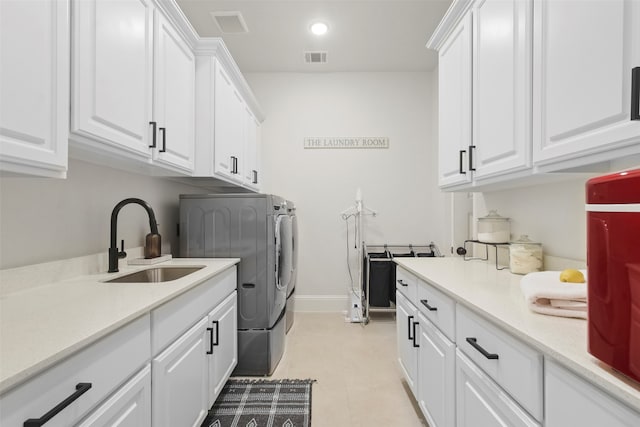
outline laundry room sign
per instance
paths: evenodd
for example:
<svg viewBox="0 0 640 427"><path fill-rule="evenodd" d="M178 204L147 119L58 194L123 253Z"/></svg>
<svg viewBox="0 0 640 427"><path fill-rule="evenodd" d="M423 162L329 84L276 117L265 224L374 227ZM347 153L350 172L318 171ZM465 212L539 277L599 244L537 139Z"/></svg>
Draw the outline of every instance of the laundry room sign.
<svg viewBox="0 0 640 427"><path fill-rule="evenodd" d="M304 149L374 149L389 148L389 137L304 137Z"/></svg>

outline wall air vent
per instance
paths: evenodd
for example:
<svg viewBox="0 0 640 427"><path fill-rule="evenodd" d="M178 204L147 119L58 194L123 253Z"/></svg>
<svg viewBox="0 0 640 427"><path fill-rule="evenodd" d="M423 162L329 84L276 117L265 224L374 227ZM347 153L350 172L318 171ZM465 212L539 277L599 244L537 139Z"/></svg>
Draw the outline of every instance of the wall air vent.
<svg viewBox="0 0 640 427"><path fill-rule="evenodd" d="M215 11L210 13L212 18L222 33L227 34L233 34L248 33L249 31L243 17L239 11Z"/></svg>
<svg viewBox="0 0 640 427"><path fill-rule="evenodd" d="M322 64L327 63L327 52L323 51L306 51L308 52L304 52L305 63L312 64Z"/></svg>

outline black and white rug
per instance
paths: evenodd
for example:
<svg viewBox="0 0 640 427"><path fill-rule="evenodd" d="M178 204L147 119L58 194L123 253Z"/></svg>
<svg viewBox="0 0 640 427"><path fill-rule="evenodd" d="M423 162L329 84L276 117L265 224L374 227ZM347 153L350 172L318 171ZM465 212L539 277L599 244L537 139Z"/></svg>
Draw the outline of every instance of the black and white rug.
<svg viewBox="0 0 640 427"><path fill-rule="evenodd" d="M314 380L285 379L279 380L239 380L229 379L201 427L309 427L311 423L311 387Z"/></svg>

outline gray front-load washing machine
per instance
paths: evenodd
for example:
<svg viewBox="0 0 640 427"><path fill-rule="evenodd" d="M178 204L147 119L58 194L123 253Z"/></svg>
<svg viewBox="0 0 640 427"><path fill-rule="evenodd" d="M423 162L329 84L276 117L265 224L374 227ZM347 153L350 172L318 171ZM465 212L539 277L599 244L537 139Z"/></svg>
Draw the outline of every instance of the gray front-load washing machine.
<svg viewBox="0 0 640 427"><path fill-rule="evenodd" d="M291 280L293 258L291 217L288 213L285 199L274 195L250 194L222 194L180 195L180 257L232 257L241 259L238 268L238 363L233 375L271 375L281 358L285 348L286 302L288 285Z"/></svg>

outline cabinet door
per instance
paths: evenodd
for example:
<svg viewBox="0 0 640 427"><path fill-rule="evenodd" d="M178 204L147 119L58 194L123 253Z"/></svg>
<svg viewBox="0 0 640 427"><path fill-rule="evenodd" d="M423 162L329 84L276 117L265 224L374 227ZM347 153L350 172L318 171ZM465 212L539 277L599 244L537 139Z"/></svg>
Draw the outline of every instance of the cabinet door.
<svg viewBox="0 0 640 427"><path fill-rule="evenodd" d="M245 106L246 126L244 174L244 181L247 186L258 189L259 177L258 157L259 149L259 133L260 125L248 107Z"/></svg>
<svg viewBox="0 0 640 427"><path fill-rule="evenodd" d="M95 410L90 416L78 425L78 427L101 427L105 426L132 427L151 427L151 366L147 364L144 369L137 374L123 386L112 396Z"/></svg>
<svg viewBox="0 0 640 427"><path fill-rule="evenodd" d="M154 427L194 426L198 427L205 417L208 409L207 388L208 379L207 352L208 346L206 329L208 322L208 318L204 317L162 353L152 360L152 422Z"/></svg>
<svg viewBox="0 0 640 427"><path fill-rule="evenodd" d="M545 426L550 427L562 427L570 425L583 426L630 427L640 425L640 415L616 401L612 398L558 365L547 360L545 364Z"/></svg>
<svg viewBox="0 0 640 427"><path fill-rule="evenodd" d="M471 180L471 173L468 169L468 150L471 145L471 86L472 74L471 70L472 58L472 18L469 12L454 29L439 51L439 186L445 186L463 183Z"/></svg>
<svg viewBox="0 0 640 427"><path fill-rule="evenodd" d="M153 6L151 0L75 0L73 4L72 83L72 103L71 132L87 138L83 146L88 146L145 160L150 159L149 141L152 133L150 125L152 109L153 55Z"/></svg>
<svg viewBox="0 0 640 427"><path fill-rule="evenodd" d="M242 176L240 172L240 158L244 145L244 110L242 98L236 89L233 83L221 65L216 63L214 105L214 173L236 181L242 181Z"/></svg>
<svg viewBox="0 0 640 427"><path fill-rule="evenodd" d="M41 2L14 0L2 0L0 4L0 94L0 170L35 175L65 178L67 168L68 120L69 102L69 45L70 39L69 2L64 0Z"/></svg>
<svg viewBox="0 0 640 427"><path fill-rule="evenodd" d="M397 336L398 358L400 366L404 374L406 380L414 395L418 396L417 381L418 358L417 354L418 339L415 335L418 329L416 325L418 322L416 309L400 292L396 291L396 318Z"/></svg>
<svg viewBox="0 0 640 427"><path fill-rule="evenodd" d="M450 341L428 320L421 314L419 314L420 322L418 374L418 402L430 426L439 427L455 427L455 345Z"/></svg>
<svg viewBox="0 0 640 427"><path fill-rule="evenodd" d="M515 403L509 395L499 387L470 360L463 355L460 351L456 349L456 409L457 427L502 427L506 426L515 427L540 427L540 425ZM579 425L573 423L569 425Z"/></svg>
<svg viewBox="0 0 640 427"><path fill-rule="evenodd" d="M156 147L153 151L154 155L154 161L175 170L191 174L194 168L195 120L195 58L192 51L169 22L156 10L155 19L155 50L154 67L155 71L154 94L154 119L157 123Z"/></svg>
<svg viewBox="0 0 640 427"><path fill-rule="evenodd" d="M630 121L632 68L640 66L640 2L633 0L610 0L573 2L561 1L541 1L536 4L534 22L534 128L534 163L542 165L595 153L601 156L600 160L607 160L616 155L615 149L640 143L640 121Z"/></svg>
<svg viewBox="0 0 640 427"><path fill-rule="evenodd" d="M209 315L210 339L213 339L210 343L209 368L209 406L213 405L220 392L237 364L237 292L234 291L227 299L215 308Z"/></svg>
<svg viewBox="0 0 640 427"><path fill-rule="evenodd" d="M528 168L531 163L531 103L532 17L533 9L531 0L481 0L475 3L473 11L473 146L470 150L471 159L475 180Z"/></svg>

